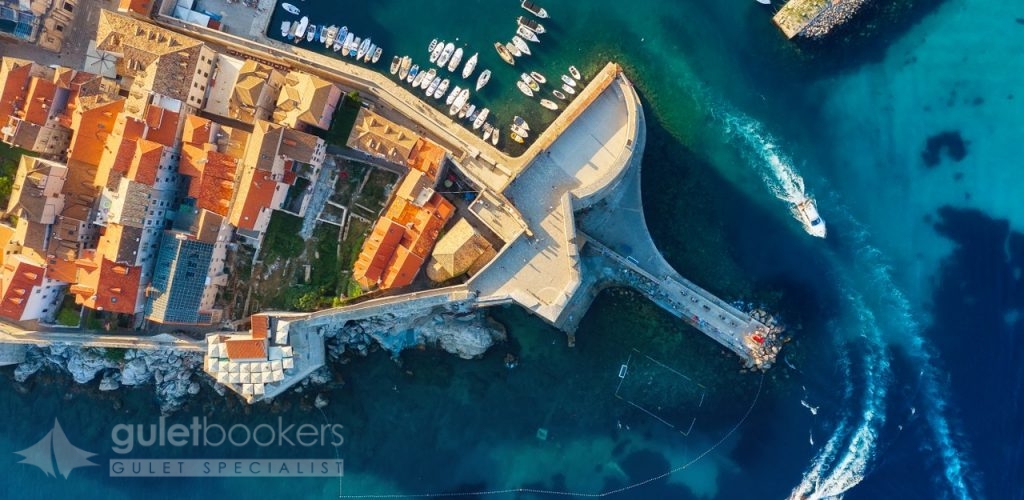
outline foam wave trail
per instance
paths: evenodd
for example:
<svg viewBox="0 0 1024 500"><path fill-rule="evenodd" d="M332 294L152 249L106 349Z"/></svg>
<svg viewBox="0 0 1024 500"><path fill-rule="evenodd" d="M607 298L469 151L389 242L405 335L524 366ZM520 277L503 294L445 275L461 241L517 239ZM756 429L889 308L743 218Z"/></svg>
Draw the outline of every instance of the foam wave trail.
<svg viewBox="0 0 1024 500"><path fill-rule="evenodd" d="M791 203L796 203L806 198L804 180L797 172L790 159L779 149L774 138L764 130L762 125L758 121L734 112L728 112L725 117L726 129L731 134L745 143L748 154L758 156L753 163L759 168L762 179L775 196L781 200Z"/></svg>
<svg viewBox="0 0 1024 500"><path fill-rule="evenodd" d="M881 329L875 316L861 295L851 290L845 290L846 297L856 316L857 336L866 341L864 358L860 362L864 386L860 414L855 417L856 426L850 433L845 421L837 427L823 449L818 453L801 482L792 492L791 498L808 499L831 498L838 497L861 482L867 473L874 457L878 436L885 423L885 402L890 376L890 362L886 347L882 341ZM848 443L842 455L836 459L837 450L840 443ZM849 370L844 378L849 380Z"/></svg>

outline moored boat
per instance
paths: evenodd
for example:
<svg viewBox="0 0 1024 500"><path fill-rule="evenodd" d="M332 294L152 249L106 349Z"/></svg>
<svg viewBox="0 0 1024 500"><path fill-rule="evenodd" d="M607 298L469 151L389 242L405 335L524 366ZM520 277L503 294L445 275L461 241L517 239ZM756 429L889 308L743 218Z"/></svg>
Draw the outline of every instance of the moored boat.
<svg viewBox="0 0 1024 500"><path fill-rule="evenodd" d="M455 86L451 93L447 97L445 103L446 105L450 105L454 103L455 99L460 95L462 89L458 86Z"/></svg>
<svg viewBox="0 0 1024 500"><path fill-rule="evenodd" d="M500 131L496 128L492 127L492 129L491 142L493 146L497 146L499 144L500 138Z"/></svg>
<svg viewBox="0 0 1024 500"><path fill-rule="evenodd" d="M517 87L521 92L530 97L533 97L533 92L530 88L525 82L521 81L517 81L516 84Z"/></svg>
<svg viewBox="0 0 1024 500"><path fill-rule="evenodd" d="M539 84L527 73L521 73L521 80L534 92L539 92L540 88Z"/></svg>
<svg viewBox="0 0 1024 500"><path fill-rule="evenodd" d="M369 47L361 60L365 63L369 63L369 62L372 58L373 54L376 50L377 49L376 45L371 43Z"/></svg>
<svg viewBox="0 0 1024 500"><path fill-rule="evenodd" d="M518 135L525 138L529 137L529 129L526 129L517 124L514 123L510 125L510 129Z"/></svg>
<svg viewBox="0 0 1024 500"><path fill-rule="evenodd" d="M443 79L434 77L431 82L427 88L425 95L429 97L432 97L439 87L442 80Z"/></svg>
<svg viewBox="0 0 1024 500"><path fill-rule="evenodd" d="M569 66L568 70L570 74L574 79L578 81L582 81L582 76L581 74L575 66Z"/></svg>
<svg viewBox="0 0 1024 500"><path fill-rule="evenodd" d="M281 27L281 33L282 37L289 37L291 33L291 22L289 21L283 21Z"/></svg>
<svg viewBox="0 0 1024 500"><path fill-rule="evenodd" d="M558 90L553 90L552 93L554 96L560 100L565 100L568 98L565 94Z"/></svg>
<svg viewBox="0 0 1024 500"><path fill-rule="evenodd" d="M400 56L394 55L388 72L392 75L394 75L398 72L401 62Z"/></svg>
<svg viewBox="0 0 1024 500"><path fill-rule="evenodd" d="M377 63L382 55L382 48L378 47L373 51L373 54L371 58L371 63Z"/></svg>
<svg viewBox="0 0 1024 500"><path fill-rule="evenodd" d="M437 67L445 67L455 51L455 47L452 42L448 42L444 47L437 61Z"/></svg>
<svg viewBox="0 0 1024 500"><path fill-rule="evenodd" d="M360 36L355 36L350 44L346 53L349 57L353 57L357 55L358 49L362 45L362 40Z"/></svg>
<svg viewBox="0 0 1024 500"><path fill-rule="evenodd" d="M576 93L575 89L566 84L561 85L561 89L570 95L575 95Z"/></svg>
<svg viewBox="0 0 1024 500"><path fill-rule="evenodd" d="M438 44L439 42L438 38L434 38L430 43L428 46L428 50L427 48L428 53L431 53Z"/></svg>
<svg viewBox="0 0 1024 500"><path fill-rule="evenodd" d="M371 39L372 38L368 37L362 41L359 45L357 50L356 59L358 60L362 60L369 50L371 45Z"/></svg>
<svg viewBox="0 0 1024 500"><path fill-rule="evenodd" d="M522 8L539 18L549 18L548 14L546 10L533 2L529 0L523 0L521 4Z"/></svg>
<svg viewBox="0 0 1024 500"><path fill-rule="evenodd" d="M520 57L523 55L519 48L515 46L512 42L506 42L505 47L509 53L516 57Z"/></svg>
<svg viewBox="0 0 1024 500"><path fill-rule="evenodd" d="M486 141L490 138L493 131L493 127L489 124L484 122L483 126L483 130L482 137L484 141Z"/></svg>
<svg viewBox="0 0 1024 500"><path fill-rule="evenodd" d="M461 63L464 52L463 48L460 47L456 49L447 66L448 71L453 72L458 68L460 63Z"/></svg>
<svg viewBox="0 0 1024 500"><path fill-rule="evenodd" d="M523 54L528 55L532 55L531 51L527 43L517 35L512 37L512 42Z"/></svg>
<svg viewBox="0 0 1024 500"><path fill-rule="evenodd" d="M523 16L519 16L517 19L517 23L520 25L525 26L535 33L538 34L542 34L546 33L546 29L540 23L535 20L530 18L526 18Z"/></svg>
<svg viewBox="0 0 1024 500"><path fill-rule="evenodd" d="M326 25L322 25L318 31L318 42L323 44L324 42L325 44L326 37L329 30L330 29Z"/></svg>
<svg viewBox="0 0 1024 500"><path fill-rule="evenodd" d="M440 99L447 91L450 85L450 80L446 78L440 82L440 85L433 94L434 99Z"/></svg>
<svg viewBox="0 0 1024 500"><path fill-rule="evenodd" d="M513 131L511 132L510 133L510 137L513 141L517 143L522 144L524 143L524 138L515 132Z"/></svg>
<svg viewBox="0 0 1024 500"><path fill-rule="evenodd" d="M436 63L444 49L445 43L441 41L434 46L430 53L429 63L433 64Z"/></svg>
<svg viewBox="0 0 1024 500"><path fill-rule="evenodd" d="M516 115L513 119L513 124L516 126L521 128L526 131L530 131L530 127L525 119L520 116Z"/></svg>
<svg viewBox="0 0 1024 500"><path fill-rule="evenodd" d="M465 102L458 112L458 118L462 119L467 117L470 112L475 109L475 105L469 104L471 103Z"/></svg>
<svg viewBox="0 0 1024 500"><path fill-rule="evenodd" d="M467 114L466 119L470 124L474 123L480 113L481 110L473 106Z"/></svg>
<svg viewBox="0 0 1024 500"><path fill-rule="evenodd" d="M535 71L531 71L529 74L536 82L540 84L544 84L547 82L546 77L545 77L541 74Z"/></svg>
<svg viewBox="0 0 1024 500"><path fill-rule="evenodd" d="M511 65L515 65L515 61L511 52L500 42L495 42L494 46L500 57L507 63Z"/></svg>
<svg viewBox="0 0 1024 500"><path fill-rule="evenodd" d="M302 39L305 35L306 30L308 26L308 17L304 16L293 27L293 33L296 42Z"/></svg>
<svg viewBox="0 0 1024 500"><path fill-rule="evenodd" d="M542 106L550 110L556 111L559 109L557 104L554 102L547 99L541 99L540 102L541 106Z"/></svg>
<svg viewBox="0 0 1024 500"><path fill-rule="evenodd" d="M476 130L480 129L485 122L489 115L489 108L483 108L474 120L473 125L473 129Z"/></svg>
<svg viewBox="0 0 1024 500"><path fill-rule="evenodd" d="M488 83L491 76L491 70L485 69L479 76L477 80L475 89L478 91L484 87Z"/></svg>
<svg viewBox="0 0 1024 500"><path fill-rule="evenodd" d="M460 105L460 107L465 105L470 97L470 92L468 88L463 88L458 96L455 101L455 103Z"/></svg>
<svg viewBox="0 0 1024 500"><path fill-rule="evenodd" d="M312 42L316 39L318 26L314 25L310 25L307 31L306 39L308 42Z"/></svg>
<svg viewBox="0 0 1024 500"><path fill-rule="evenodd" d="M282 9L294 15L299 15L300 11L295 5L288 3L282 3L281 5Z"/></svg>
<svg viewBox="0 0 1024 500"><path fill-rule="evenodd" d="M326 30L324 43L326 48L331 48L337 39L339 31L339 26L333 25Z"/></svg>
<svg viewBox="0 0 1024 500"><path fill-rule="evenodd" d="M399 74L398 73L399 80L405 80L407 76L411 66L412 62L411 58L408 56L404 56L400 65Z"/></svg>
<svg viewBox="0 0 1024 500"><path fill-rule="evenodd" d="M517 29L516 34L525 40L537 43L540 41L536 34L526 26L520 25Z"/></svg>
<svg viewBox="0 0 1024 500"><path fill-rule="evenodd" d="M436 71L434 68L430 68L430 70L426 74L423 80L419 86L421 89L425 89L429 88L430 84L436 79Z"/></svg>
<svg viewBox="0 0 1024 500"><path fill-rule="evenodd" d="M413 87L418 87L419 83L421 83L423 78L425 78L426 73L420 71L420 66L414 64L410 71L409 75L407 78L407 83L411 83Z"/></svg>
<svg viewBox="0 0 1024 500"><path fill-rule="evenodd" d="M477 64L478 58L478 53L474 53L467 61L463 69L462 74L462 78L467 79L471 76L474 71Z"/></svg>
<svg viewBox="0 0 1024 500"><path fill-rule="evenodd" d="M567 75L562 74L561 77L562 82L571 87L576 87L577 85L576 81Z"/></svg>

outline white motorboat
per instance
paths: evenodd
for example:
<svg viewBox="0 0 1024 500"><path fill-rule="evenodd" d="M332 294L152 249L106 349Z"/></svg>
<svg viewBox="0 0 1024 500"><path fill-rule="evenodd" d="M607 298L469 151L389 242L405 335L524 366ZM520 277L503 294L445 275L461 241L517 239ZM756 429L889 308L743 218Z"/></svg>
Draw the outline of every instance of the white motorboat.
<svg viewBox="0 0 1024 500"><path fill-rule="evenodd" d="M541 99L540 102L541 106L553 111L557 111L559 109L557 104L554 102L547 99Z"/></svg>
<svg viewBox="0 0 1024 500"><path fill-rule="evenodd" d="M436 63L444 49L445 43L441 41L434 46L430 53L429 63L433 64Z"/></svg>
<svg viewBox="0 0 1024 500"><path fill-rule="evenodd" d="M325 25L323 25L318 32L318 40L321 44L325 43L327 34L328 34L329 29L330 28Z"/></svg>
<svg viewBox="0 0 1024 500"><path fill-rule="evenodd" d="M491 76L491 70L485 69L479 76L476 83L476 91L478 91L484 87L489 81Z"/></svg>
<svg viewBox="0 0 1024 500"><path fill-rule="evenodd" d="M489 108L483 108L474 120L473 125L473 129L476 130L480 129L486 121L489 115Z"/></svg>
<svg viewBox="0 0 1024 500"><path fill-rule="evenodd" d="M530 88L525 82L521 81L517 81L516 84L517 87L521 92L530 97L533 97L533 92Z"/></svg>
<svg viewBox="0 0 1024 500"><path fill-rule="evenodd" d="M565 94L558 90L553 90L552 93L554 96L560 100L565 100L568 98Z"/></svg>
<svg viewBox="0 0 1024 500"><path fill-rule="evenodd" d="M513 124L529 132L530 127L525 119L520 116L516 115L513 120Z"/></svg>
<svg viewBox="0 0 1024 500"><path fill-rule="evenodd" d="M293 34L297 43L300 40L305 36L306 30L308 26L308 17L304 16L293 27Z"/></svg>
<svg viewBox="0 0 1024 500"><path fill-rule="evenodd" d="M434 38L430 43L427 50L429 54L430 53L431 53L438 44L439 42L438 38Z"/></svg>
<svg viewBox="0 0 1024 500"><path fill-rule="evenodd" d="M460 93L458 97L456 98L455 103L460 105L460 107L465 105L467 103L470 96L470 92L467 88L463 88Z"/></svg>
<svg viewBox="0 0 1024 500"><path fill-rule="evenodd" d="M389 73L392 75L396 75L399 69L401 62L401 60L396 54L393 59L389 68Z"/></svg>
<svg viewBox="0 0 1024 500"><path fill-rule="evenodd" d="M458 86L455 86L451 93L447 97L445 103L446 105L450 105L454 103L455 99L460 95L462 89Z"/></svg>
<svg viewBox="0 0 1024 500"><path fill-rule="evenodd" d="M356 56L356 60L362 60L369 50L371 43L371 39L372 38L368 37L360 43L358 47Z"/></svg>
<svg viewBox="0 0 1024 500"><path fill-rule="evenodd" d="M571 87L575 87L577 86L577 82L572 78L567 75L562 74L561 77L562 82Z"/></svg>
<svg viewBox="0 0 1024 500"><path fill-rule="evenodd" d="M465 118L471 114L475 109L475 105L471 104L467 102L463 106L458 113L458 117L461 119Z"/></svg>
<svg viewBox="0 0 1024 500"><path fill-rule="evenodd" d="M540 88L539 84L527 73L521 73L521 80L534 92L539 92Z"/></svg>
<svg viewBox="0 0 1024 500"><path fill-rule="evenodd" d="M373 54L377 49L376 45L371 43L369 47L366 52L362 58L363 63L369 63L372 58Z"/></svg>
<svg viewBox="0 0 1024 500"><path fill-rule="evenodd" d="M467 79L471 76L474 71L477 64L478 58L478 53L474 53L467 61L463 69L462 74L462 78Z"/></svg>
<svg viewBox="0 0 1024 500"><path fill-rule="evenodd" d="M496 128L492 128L491 142L493 146L497 146L499 144L500 138L500 131Z"/></svg>
<svg viewBox="0 0 1024 500"><path fill-rule="evenodd" d="M806 232L814 237L825 238L827 234L826 226L818 212L815 200L812 198L804 196L793 203L792 210L794 214L801 222Z"/></svg>
<svg viewBox="0 0 1024 500"><path fill-rule="evenodd" d="M445 46L440 56L437 60L437 67L445 67L455 51L455 47L452 42L448 42Z"/></svg>
<svg viewBox="0 0 1024 500"><path fill-rule="evenodd" d="M334 52L338 52L344 48L351 33L348 32L347 27L342 27L337 35L333 44L332 45L332 49Z"/></svg>
<svg viewBox="0 0 1024 500"><path fill-rule="evenodd" d="M500 57L507 63L511 65L515 65L515 60L511 51L504 45L500 42L495 42L494 46Z"/></svg>
<svg viewBox="0 0 1024 500"><path fill-rule="evenodd" d="M540 23L533 19L520 16L517 19L517 23L520 25L525 26L535 33L538 34L542 34L546 33L546 29Z"/></svg>
<svg viewBox="0 0 1024 500"><path fill-rule="evenodd" d="M510 128L513 132L523 138L529 137L529 130L521 127L516 124L511 124Z"/></svg>
<svg viewBox="0 0 1024 500"><path fill-rule="evenodd" d="M493 131L493 127L491 127L489 123L484 123L483 126L483 130L482 137L484 141L488 141Z"/></svg>
<svg viewBox="0 0 1024 500"><path fill-rule="evenodd" d="M470 124L474 123L480 113L481 110L476 108L474 104L467 114L466 119Z"/></svg>
<svg viewBox="0 0 1024 500"><path fill-rule="evenodd" d="M377 63L382 55L382 48L378 47L373 51L373 54L371 58L371 63Z"/></svg>
<svg viewBox="0 0 1024 500"><path fill-rule="evenodd" d="M523 0L521 4L522 8L539 18L549 18L548 14L546 10L530 0Z"/></svg>
<svg viewBox="0 0 1024 500"><path fill-rule="evenodd" d="M298 15L301 13L300 12L299 8L292 4L288 3L282 3L281 5L282 9L294 15Z"/></svg>
<svg viewBox="0 0 1024 500"><path fill-rule="evenodd" d="M360 36L354 36L351 42L345 51L345 55L351 57L355 56L358 52L358 48L361 44L362 40Z"/></svg>
<svg viewBox="0 0 1024 500"><path fill-rule="evenodd" d="M541 84L545 84L547 81L546 77L545 77L541 74L535 71L531 71L529 74L537 83Z"/></svg>
<svg viewBox="0 0 1024 500"><path fill-rule="evenodd" d="M406 82L410 83L415 88L419 87L425 77L427 73L424 71L420 71L419 65L414 65L410 71L410 74Z"/></svg>
<svg viewBox="0 0 1024 500"><path fill-rule="evenodd" d="M527 43L517 35L512 37L512 42L523 54L528 55L532 55L531 51Z"/></svg>
<svg viewBox="0 0 1024 500"><path fill-rule="evenodd" d="M412 61L409 56L404 56L401 63L398 76L400 81L405 80L411 67Z"/></svg>
<svg viewBox="0 0 1024 500"><path fill-rule="evenodd" d="M576 94L576 90L566 84L562 84L561 89L566 93L570 95L574 95Z"/></svg>
<svg viewBox="0 0 1024 500"><path fill-rule="evenodd" d="M425 89L429 88L430 84L435 80L436 76L436 69L431 68L426 74L423 80L419 86L421 89Z"/></svg>
<svg viewBox="0 0 1024 500"><path fill-rule="evenodd" d="M307 31L306 39L308 42L312 42L316 39L318 26L314 25L310 25Z"/></svg>
<svg viewBox="0 0 1024 500"><path fill-rule="evenodd" d="M339 31L339 27L335 25L331 25L326 31L324 44L326 48L331 48L337 39Z"/></svg>
<svg viewBox="0 0 1024 500"><path fill-rule="evenodd" d="M582 81L582 76L578 69L574 66L570 65L568 69L570 74L574 79L578 81Z"/></svg>
<svg viewBox="0 0 1024 500"><path fill-rule="evenodd" d="M450 80L446 78L441 81L439 86L433 94L433 99L440 99L447 91L450 85Z"/></svg>
<svg viewBox="0 0 1024 500"><path fill-rule="evenodd" d="M505 47L509 53L516 57L522 57L523 53L518 47L511 42L506 42Z"/></svg>
<svg viewBox="0 0 1024 500"><path fill-rule="evenodd" d="M525 26L521 25L517 28L516 34L525 40L537 43L539 43L539 39L534 32Z"/></svg>
<svg viewBox="0 0 1024 500"><path fill-rule="evenodd" d="M435 76L429 85L426 90L425 95L429 97L432 97L439 87L442 79Z"/></svg>
<svg viewBox="0 0 1024 500"><path fill-rule="evenodd" d="M460 63L461 63L464 52L463 48L460 47L456 49L447 66L448 71L453 72L458 68Z"/></svg>
<svg viewBox="0 0 1024 500"><path fill-rule="evenodd" d="M281 27L281 33L282 37L288 37L291 33L291 22L289 21L283 21Z"/></svg>

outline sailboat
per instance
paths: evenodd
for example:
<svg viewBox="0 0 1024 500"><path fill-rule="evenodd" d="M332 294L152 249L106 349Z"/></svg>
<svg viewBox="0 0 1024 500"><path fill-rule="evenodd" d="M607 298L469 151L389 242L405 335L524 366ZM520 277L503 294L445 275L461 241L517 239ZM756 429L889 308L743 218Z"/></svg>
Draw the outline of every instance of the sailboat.
<svg viewBox="0 0 1024 500"><path fill-rule="evenodd" d="M491 70L485 69L479 76L476 83L476 91L478 91L484 87L488 83L491 76Z"/></svg>
<svg viewBox="0 0 1024 500"><path fill-rule="evenodd" d="M478 58L478 53L474 53L467 61L464 67L462 73L462 77L467 80L472 74L477 64Z"/></svg>

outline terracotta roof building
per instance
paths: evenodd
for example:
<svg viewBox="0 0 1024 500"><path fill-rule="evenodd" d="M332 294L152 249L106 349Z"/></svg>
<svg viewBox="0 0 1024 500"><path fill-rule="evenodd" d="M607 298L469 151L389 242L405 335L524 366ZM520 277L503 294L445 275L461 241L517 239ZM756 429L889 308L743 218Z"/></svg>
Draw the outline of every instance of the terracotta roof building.
<svg viewBox="0 0 1024 500"><path fill-rule="evenodd" d="M426 269L427 275L433 282L444 282L467 273L473 275L497 254L492 244L482 235L464 218L459 218L439 241L433 250L429 263Z"/></svg>
<svg viewBox="0 0 1024 500"><path fill-rule="evenodd" d="M285 83L285 75L274 68L252 60L242 60L221 54L217 54L214 72L214 82L211 86L204 111L250 124L258 120L269 120L275 109L280 92Z"/></svg>
<svg viewBox="0 0 1024 500"><path fill-rule="evenodd" d="M67 176L67 167L63 164L28 156L22 156L16 176L13 182L11 196L7 209L7 213L37 223L49 225L53 223L64 207L65 199L63 192L64 183Z"/></svg>
<svg viewBox="0 0 1024 500"><path fill-rule="evenodd" d="M341 97L341 91L339 87L319 77L301 72L293 71L288 73L284 85L281 89L273 116L275 122L294 128L301 128L305 126L311 126L326 130L330 128L332 117Z"/></svg>

